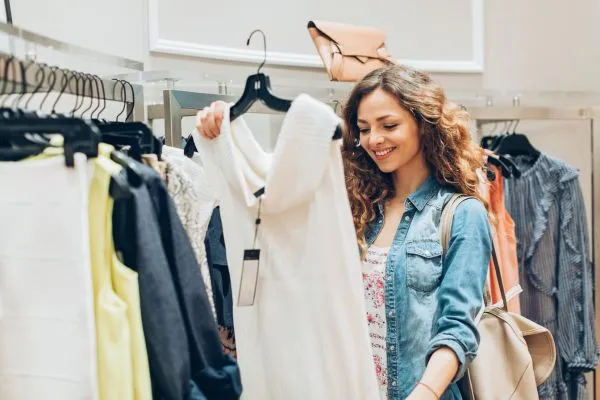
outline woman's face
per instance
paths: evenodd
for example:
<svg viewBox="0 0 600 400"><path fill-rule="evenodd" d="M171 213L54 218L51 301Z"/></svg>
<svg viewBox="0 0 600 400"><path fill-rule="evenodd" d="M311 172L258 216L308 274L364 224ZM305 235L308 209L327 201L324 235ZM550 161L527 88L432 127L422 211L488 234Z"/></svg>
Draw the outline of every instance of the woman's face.
<svg viewBox="0 0 600 400"><path fill-rule="evenodd" d="M377 89L363 98L358 108L357 123L360 134L360 145L374 161L382 172L389 173L417 164L422 165L424 156L422 151L420 134L417 122L411 113L399 104L395 97L382 89Z"/></svg>

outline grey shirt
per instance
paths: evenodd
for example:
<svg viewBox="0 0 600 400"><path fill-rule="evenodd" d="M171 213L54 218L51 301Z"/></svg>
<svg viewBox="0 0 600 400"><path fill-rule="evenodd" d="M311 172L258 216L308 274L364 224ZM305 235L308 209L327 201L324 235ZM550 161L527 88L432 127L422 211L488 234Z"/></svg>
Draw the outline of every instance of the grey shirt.
<svg viewBox="0 0 600 400"><path fill-rule="evenodd" d="M552 376L538 388L541 399L587 399L588 395L584 373L593 370L597 364L597 347L595 339L593 297L593 268L589 255L588 231L582 192L578 180L578 171L562 161L542 153L536 161L524 155L514 158L524 174L519 178L505 180L505 205L515 222L521 285L524 291L521 295L521 311L524 316L548 328L553 334L557 349L557 362Z"/></svg>

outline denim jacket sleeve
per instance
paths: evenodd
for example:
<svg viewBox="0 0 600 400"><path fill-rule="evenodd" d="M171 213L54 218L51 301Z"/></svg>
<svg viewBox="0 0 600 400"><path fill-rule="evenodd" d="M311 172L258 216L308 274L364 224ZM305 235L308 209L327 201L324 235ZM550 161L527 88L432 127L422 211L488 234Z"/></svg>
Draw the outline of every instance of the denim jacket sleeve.
<svg viewBox="0 0 600 400"><path fill-rule="evenodd" d="M439 317L434 324L432 337L427 354L427 360L438 348L447 347L454 351L459 361L459 369L453 380L454 383L463 376L470 363L475 357L479 343L479 335L474 320L483 304L484 290L491 253L491 242L490 229L487 211L480 201L473 199L467 199L458 206L454 217L448 249L443 260L442 280L440 284L439 295Z"/></svg>

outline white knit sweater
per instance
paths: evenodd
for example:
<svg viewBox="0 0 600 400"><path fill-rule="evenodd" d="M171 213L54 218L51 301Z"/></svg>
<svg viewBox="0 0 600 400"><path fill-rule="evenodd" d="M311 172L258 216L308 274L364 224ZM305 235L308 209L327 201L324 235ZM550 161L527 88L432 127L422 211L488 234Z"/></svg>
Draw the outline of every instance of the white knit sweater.
<svg viewBox="0 0 600 400"><path fill-rule="evenodd" d="M234 319L239 363L244 387L244 399L255 400L333 400L378 399L378 390L367 325L361 274L361 267L345 185L339 143L330 140L339 119L328 106L306 95L301 95L294 100L286 116L273 154L268 154L261 149L242 117L230 124L227 109L219 138L209 141L194 133L194 139L201 155L205 169L220 202L234 299ZM253 193L265 186L257 247L261 249L259 280L254 306L236 307L237 303L244 249L252 248L258 202Z"/></svg>

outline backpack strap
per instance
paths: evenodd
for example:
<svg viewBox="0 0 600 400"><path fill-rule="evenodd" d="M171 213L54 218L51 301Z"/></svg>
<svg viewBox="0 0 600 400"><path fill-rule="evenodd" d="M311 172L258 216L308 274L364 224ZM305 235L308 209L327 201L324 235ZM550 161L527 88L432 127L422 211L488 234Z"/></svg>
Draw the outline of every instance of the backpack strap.
<svg viewBox="0 0 600 400"><path fill-rule="evenodd" d="M474 197L461 194L455 193L450 198L443 207L440 222L440 237L444 255L446 254L451 236L452 222L457 208L463 201ZM492 249L492 260L502 299L502 308L507 312L507 301L501 273L493 240L494 239L490 237ZM486 283L486 289L484 295L484 305L491 303L491 298L488 286Z"/></svg>

